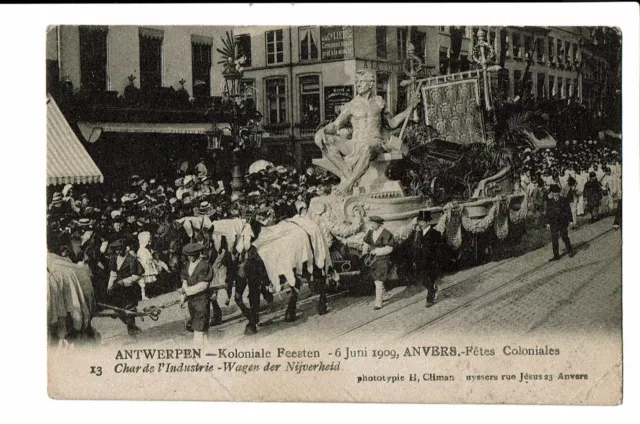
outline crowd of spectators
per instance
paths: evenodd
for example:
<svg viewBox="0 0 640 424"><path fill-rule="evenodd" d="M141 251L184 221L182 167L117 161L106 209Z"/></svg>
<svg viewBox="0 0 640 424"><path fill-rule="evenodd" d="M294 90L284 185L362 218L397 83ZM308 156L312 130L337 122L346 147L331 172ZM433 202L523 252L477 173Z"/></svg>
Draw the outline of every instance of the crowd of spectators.
<svg viewBox="0 0 640 424"><path fill-rule="evenodd" d="M597 140L575 141L567 141L552 149L538 149L524 148L515 153L515 164L520 178L516 179L516 191L527 193L529 212L535 216L544 216L545 205L551 186L556 185L560 187L562 196L567 197L571 206L573 219L571 226L576 227L579 216L588 215L593 220L616 211L622 190L621 152L613 148L604 146Z"/></svg>
<svg viewBox="0 0 640 424"><path fill-rule="evenodd" d="M133 252L136 252L145 270L142 298L157 292L175 288L180 261L172 261L172 252L179 252L182 246L198 240L201 230L209 226L213 220L254 217L262 211L271 211L271 223L293 217L301 206L306 207L312 197L329 192L335 178L313 166L301 174L291 167L275 166L265 161L257 162L244 177L241 188L234 192L228 182L212 181L205 158L193 162L183 161L176 164L176 173L170 176L142 177L134 174L119 186L73 186L69 184L49 195L47 213L47 238L49 251L69 259L75 263L83 261L89 265L96 280L96 293L100 301L105 299L109 259L114 241L125 239Z"/></svg>

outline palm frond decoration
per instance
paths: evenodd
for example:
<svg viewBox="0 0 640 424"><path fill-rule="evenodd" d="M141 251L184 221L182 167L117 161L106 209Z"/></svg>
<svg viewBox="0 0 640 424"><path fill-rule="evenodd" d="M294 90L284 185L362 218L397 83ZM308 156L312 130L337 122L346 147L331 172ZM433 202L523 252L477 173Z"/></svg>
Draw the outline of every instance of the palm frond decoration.
<svg viewBox="0 0 640 424"><path fill-rule="evenodd" d="M234 39L231 33L227 31L226 33L226 37L222 37L223 48L216 48L217 52L221 54L222 60L218 61L218 64L223 64L224 66L223 74L232 74L241 75L244 70L243 66L246 62L246 57L243 55L238 58L237 40Z"/></svg>
<svg viewBox="0 0 640 424"><path fill-rule="evenodd" d="M222 48L216 48L217 52L221 54L222 59L217 62L218 64L222 64L226 67L223 72L232 72L235 66L236 56L236 43L229 31L226 31L225 37L221 37L222 43Z"/></svg>

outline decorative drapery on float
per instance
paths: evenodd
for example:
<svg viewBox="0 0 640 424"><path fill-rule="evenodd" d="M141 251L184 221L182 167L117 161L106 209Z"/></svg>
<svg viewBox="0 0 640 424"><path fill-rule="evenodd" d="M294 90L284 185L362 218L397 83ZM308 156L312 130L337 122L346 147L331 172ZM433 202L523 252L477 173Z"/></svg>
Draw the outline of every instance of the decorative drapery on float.
<svg viewBox="0 0 640 424"><path fill-rule="evenodd" d="M474 235L478 235L487 231L492 225L498 239L503 240L508 236L509 230L509 224L520 224L526 217L528 213L528 200L525 192L524 198L518 211L510 209L509 199L505 197L495 198L491 207L486 215L480 219L474 219L469 216L469 212L463 206L450 203L443 208L445 212L440 218L435 228L445 235L448 245L455 249L459 249L462 244L462 229Z"/></svg>

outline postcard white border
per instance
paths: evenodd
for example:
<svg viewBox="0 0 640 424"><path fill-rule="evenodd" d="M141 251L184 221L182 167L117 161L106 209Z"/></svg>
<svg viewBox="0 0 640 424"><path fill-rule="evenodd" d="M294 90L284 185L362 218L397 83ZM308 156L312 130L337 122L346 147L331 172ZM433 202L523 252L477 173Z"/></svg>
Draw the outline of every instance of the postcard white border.
<svg viewBox="0 0 640 424"><path fill-rule="evenodd" d="M11 418L73 422L87 420L97 423L119 420L177 422L194 418L215 421L236 422L233 414L242 413L243 421L272 422L387 422L398 420L470 422L487 419L496 422L537 423L544 419L550 422L625 422L632 416L638 416L638 335L640 289L635 277L638 273L638 224L634 219L639 195L638 144L638 25L639 9L637 3L577 3L499 4L353 4L157 5L60 5L0 6L0 51L2 55L0 114L3 124L2 174L5 185L2 214L4 240L3 265L5 290L2 361L5 394L3 403L13 409ZM44 287L39 278L44 279L44 237L45 157L44 49L46 24L123 24L260 25L269 24L434 25L438 24L529 25L617 25L623 32L624 141L624 312L624 405L620 407L553 407L394 405L255 404L248 405L205 403L78 402L48 400L46 392L46 369ZM26 291L31 299L26 305L21 301ZM19 309L29 307L27 315Z"/></svg>

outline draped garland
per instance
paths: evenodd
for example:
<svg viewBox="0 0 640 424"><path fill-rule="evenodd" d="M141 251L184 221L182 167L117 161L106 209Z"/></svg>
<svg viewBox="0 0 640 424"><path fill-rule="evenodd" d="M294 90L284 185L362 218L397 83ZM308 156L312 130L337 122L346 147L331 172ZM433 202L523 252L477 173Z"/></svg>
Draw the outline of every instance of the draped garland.
<svg viewBox="0 0 640 424"><path fill-rule="evenodd" d="M495 203L489 211L485 217L481 219L474 219L470 218L468 212L464 209L462 216L462 225L465 230L473 234L478 234L483 233L488 230L488 229L494 221L495 215L497 209Z"/></svg>
<svg viewBox="0 0 640 424"><path fill-rule="evenodd" d="M528 196L526 190L524 193L524 198L521 205L520 209L516 211L509 209L509 218L512 224L518 224L522 222L526 217L528 213Z"/></svg>
<svg viewBox="0 0 640 424"><path fill-rule="evenodd" d="M436 225L435 229L445 235L448 245L455 249L459 249L462 243L462 227L466 231L475 235L483 233L487 231L492 225L498 239L503 240L506 238L509 232L509 223L516 224L522 223L528 213L528 208L526 193L519 211L510 210L509 199L505 198L495 199L494 202L486 216L481 219L474 219L470 218L463 205L453 205L451 202L444 207L444 212Z"/></svg>
<svg viewBox="0 0 640 424"><path fill-rule="evenodd" d="M453 248L457 250L461 247L462 243L462 228L461 224L462 208L461 206L453 206L447 210L447 220L445 228L445 236L448 244Z"/></svg>
<svg viewBox="0 0 640 424"><path fill-rule="evenodd" d="M501 240L505 239L507 237L509 230L509 212L508 214L509 207L508 200L500 200L496 202L497 210L496 216L494 220L494 229L497 237Z"/></svg>

